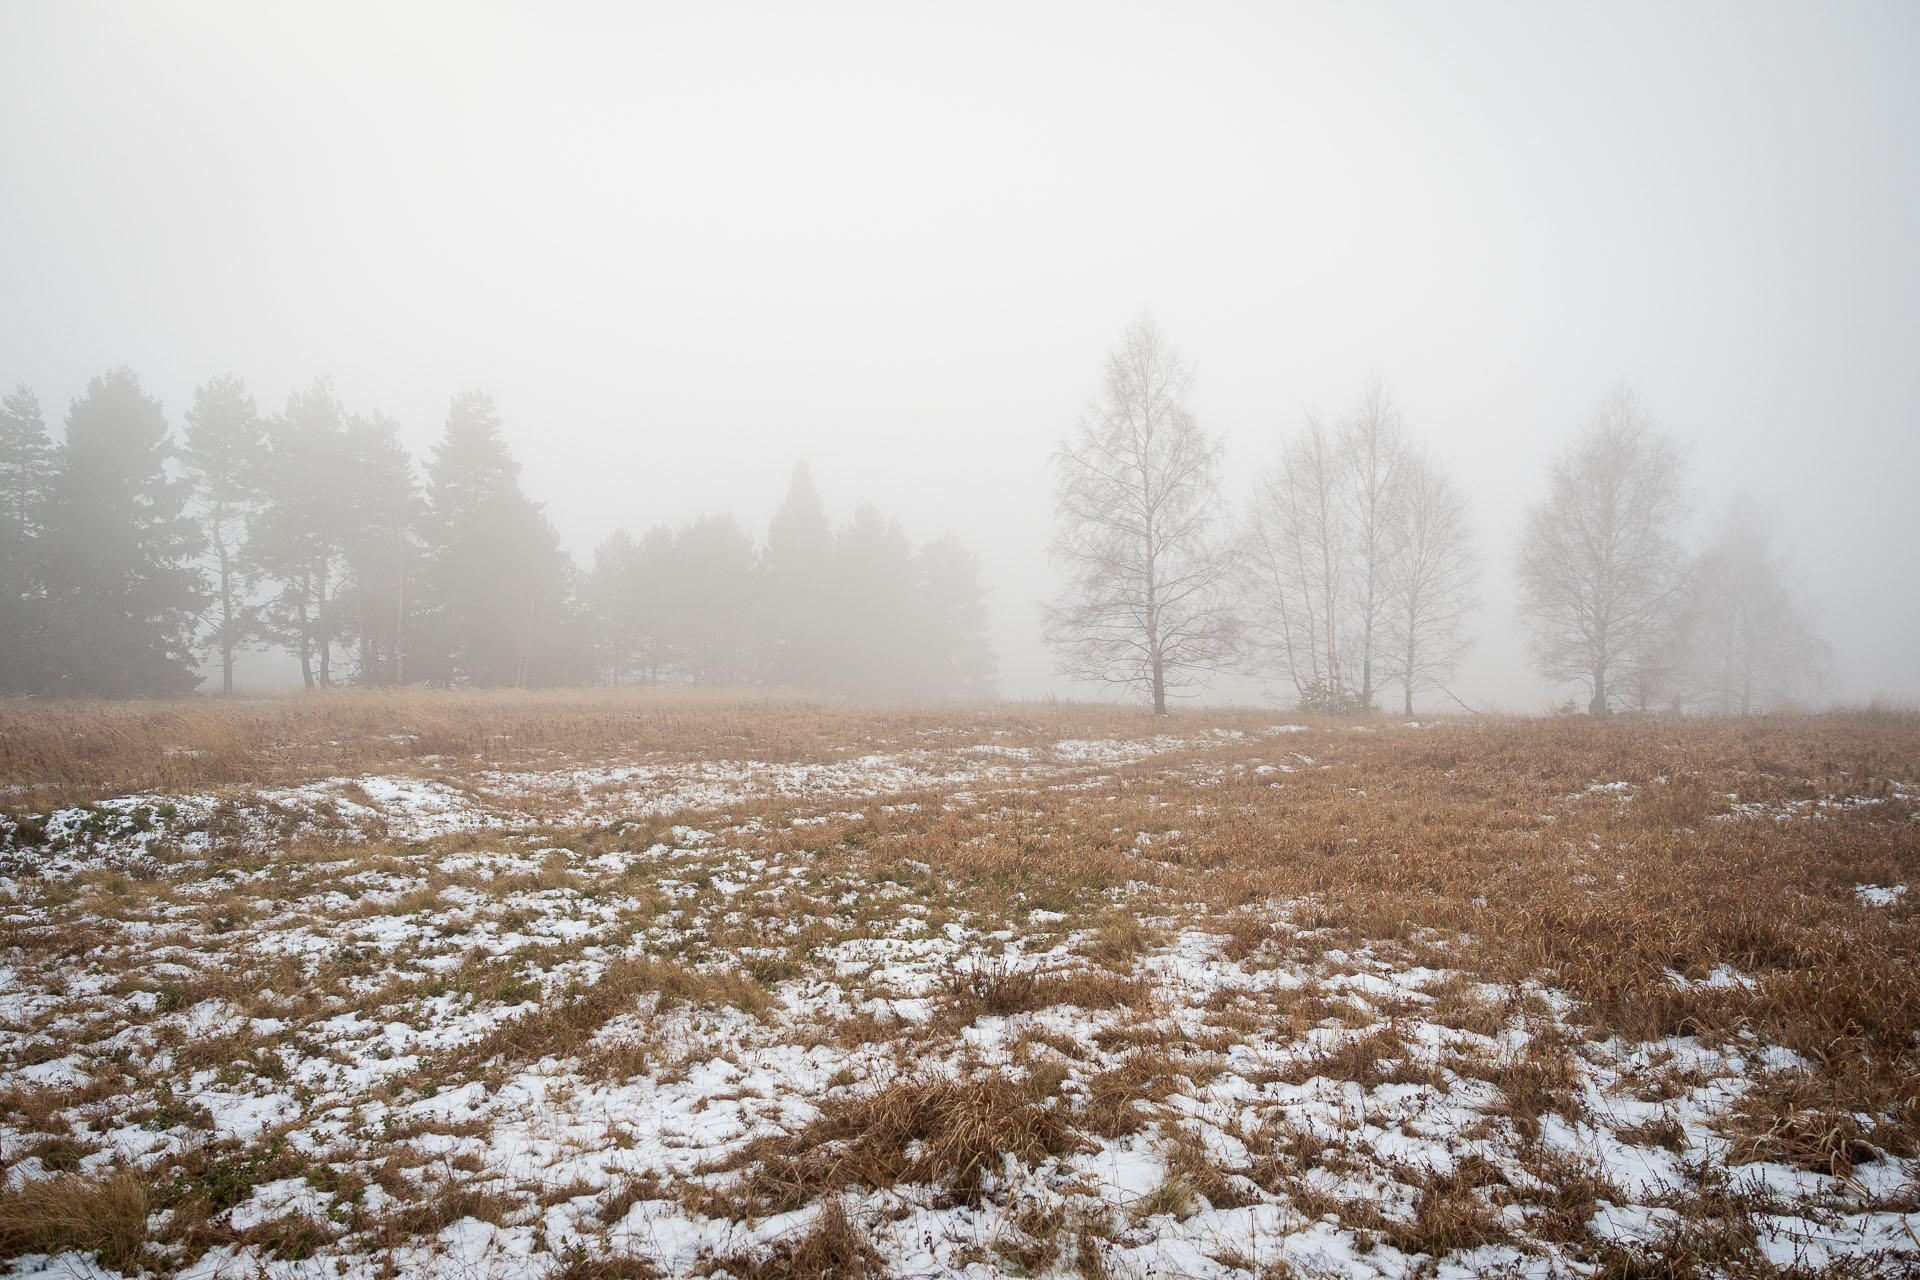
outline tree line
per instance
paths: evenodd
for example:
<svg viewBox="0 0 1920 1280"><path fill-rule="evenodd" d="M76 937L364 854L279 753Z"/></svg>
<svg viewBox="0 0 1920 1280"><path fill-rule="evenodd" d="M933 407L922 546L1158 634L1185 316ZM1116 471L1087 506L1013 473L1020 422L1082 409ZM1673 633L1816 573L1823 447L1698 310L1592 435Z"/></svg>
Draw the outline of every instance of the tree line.
<svg viewBox="0 0 1920 1280"><path fill-rule="evenodd" d="M1110 352L1100 394L1054 457L1056 518L1053 554L1067 581L1044 621L1063 673L1134 690L1163 715L1168 701L1229 669L1287 682L1302 709L1339 714L1369 712L1390 692L1410 716L1416 693L1443 692L1468 648L1481 564L1465 496L1442 462L1410 436L1388 389L1376 379L1335 423L1313 416L1279 442L1238 512L1222 490L1222 448L1187 409L1191 367L1145 317ZM1623 388L1605 394L1550 469L1548 496L1530 510L1517 554L1520 617L1541 675L1586 686L1588 711L1677 709L1742 715L1779 706L1820 688L1828 653L1793 592L1764 511L1748 499L1736 503L1701 550L1685 548L1684 449L1657 428L1635 393Z"/></svg>
<svg viewBox="0 0 1920 1280"><path fill-rule="evenodd" d="M540 504L525 494L494 403L481 391L457 395L421 475L387 415L349 412L325 378L290 396L280 414L262 414L241 379L219 376L197 387L176 440L158 400L124 367L94 378L69 409L61 442L52 443L38 399L24 385L0 401L0 693L120 697L181 695L200 686L202 660L217 665L221 690L233 692L237 654L273 646L294 656L306 688L340 685L783 684L883 697L991 696L996 674L975 558L950 536L913 550L898 524L869 505L835 529L803 464L761 543L726 515L610 536L580 573Z"/></svg>

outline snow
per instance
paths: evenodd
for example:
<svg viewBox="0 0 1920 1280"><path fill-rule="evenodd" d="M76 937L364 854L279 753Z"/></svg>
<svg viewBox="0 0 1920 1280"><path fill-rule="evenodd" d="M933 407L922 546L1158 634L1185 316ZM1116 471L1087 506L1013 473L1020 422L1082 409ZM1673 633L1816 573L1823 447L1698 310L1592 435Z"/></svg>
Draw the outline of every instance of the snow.
<svg viewBox="0 0 1920 1280"><path fill-rule="evenodd" d="M147 863L173 896L116 945L131 962L118 983L88 969L105 951L57 968L0 967L0 1011L11 1047L50 1045L30 1064L0 1068L0 1090L86 1089L115 1051L134 1058L202 1118L132 1119L135 1106L70 1115L95 1127L91 1170L116 1159L156 1175L206 1135L244 1145L277 1135L318 1163L348 1168L377 1141L501 1188L579 1189L579 1194L524 1206L503 1225L466 1216L383 1257L350 1236L301 1264L265 1260L254 1246L217 1246L179 1275L317 1275L547 1278L568 1248L644 1255L673 1280L712 1273L712 1259L805 1234L819 1207L743 1220L708 1217L682 1197L644 1196L603 1222L604 1196L644 1175L728 1186L722 1166L761 1137L799 1131L829 1100L922 1076L1059 1069L1066 1098L1124 1056L1101 1036L1144 1027L1183 1069L1147 1127L1040 1163L994 1169L995 1203L957 1206L928 1186L846 1191L844 1202L899 1274L994 1273L975 1257L1007 1232L1005 1206L1018 1202L1104 1216L1103 1262L1111 1275L1244 1277L1237 1262L1343 1276L1577 1274L1556 1245L1493 1246L1420 1260L1280 1200L1141 1217L1169 1175L1169 1141L1183 1133L1229 1164L1244 1160L1259 1125L1308 1137L1342 1156L1302 1175L1317 1191L1406 1220L1420 1172L1446 1173L1474 1155L1520 1179L1517 1140L1494 1085L1450 1070L1455 1053L1518 1054L1529 1034L1515 1025L1483 1037L1427 1017L1456 973L1355 947L1230 958L1228 935L1169 924L1133 971L1156 995L1151 1013L1066 1006L973 1020L946 1048L914 1053L885 1038L840 1041L811 1033L838 1020L867 1016L911 1043L933 1023L954 972L1064 973L1092 936L1076 912L1023 903L1004 917L936 916L902 884L827 879L817 890L839 915L789 916L781 894L823 872L803 843L828 840L866 804L906 813L1016 788L1079 786L1179 750L1273 747L1213 734L877 753L814 761L670 760L516 773L489 769L464 786L425 776L344 776L242 796L127 797L51 815L44 849L4 851L0 886L18 903L31 887L103 867ZM1725 1152L1724 1117L1756 1072L1806 1069L1795 1054L1757 1041L1712 1046L1677 1038L1656 1044L1582 1043L1578 1117L1542 1116L1539 1145L1600 1173L1621 1199L1602 1203L1590 1226L1603 1239L1649 1240L1674 1222L1666 1201L1704 1152ZM423 1080L421 1067L546 1010L623 958L670 957L697 975L734 975L754 958L748 942L716 943L716 924L788 935L821 924L804 972L768 979L772 1007L763 1014L644 993L595 1032L585 1051L644 1043L649 1056L617 1074L591 1073L578 1052ZM1906 1222L1893 1212L1832 1212L1860 1191L1787 1166L1752 1164L1735 1171L1788 1211L1764 1218L1765 1249L1776 1262L1909 1250ZM1309 994L1365 1016L1386 1007L1409 1064L1434 1068L1433 1081L1362 1083L1299 1070L1373 1030L1326 1018L1290 1042L1256 1036L1218 1048L1212 1016L1238 997ZM260 852L306 836L334 842L278 880L255 914L216 934L201 900L237 881L194 836L218 808ZM290 990L263 1016L239 993L182 1001L234 958L283 961L304 980L337 971L351 998L314 1013ZM234 1233L292 1216L335 1229L337 1196L300 1175L261 1182L224 1215ZM274 1071L186 1069L186 1048L229 1037L255 1045ZM1631 1096L1632 1074L1658 1060L1697 1069L1705 1083L1655 1105ZM650 830L646 849L574 849L553 830L599 831L639 820L676 820ZM1889 1201L1914 1177L1913 1161L1885 1159L1855 1170L1860 1190ZM110 1275L85 1258L15 1258L10 1277ZM46 1173L9 1120L0 1125L0 1156L18 1179ZM1627 1140L1620 1131L1668 1116L1685 1136L1681 1154ZM1483 985L1485 1000L1533 998L1559 1018L1575 1005L1565 991ZM1115 835L1145 851L1179 845L1182 830L1129 827ZM1111 891L1150 923L1161 890L1136 881ZM1724 966L1674 985L1733 989L1754 979ZM1278 939L1313 902L1267 901ZM1596 781L1568 799L1632 798L1630 783ZM1892 907L1907 887L1860 884L1863 905ZM1270 777L1316 761L1298 752L1244 771ZM502 977L518 984L513 1002L476 993ZM1310 732L1305 725L1273 725L1259 737ZM1079 1053L1033 1049L1050 1035ZM374 866L357 861L369 841L383 849ZM468 836L457 851L417 843ZM792 847L753 842L771 830Z"/></svg>

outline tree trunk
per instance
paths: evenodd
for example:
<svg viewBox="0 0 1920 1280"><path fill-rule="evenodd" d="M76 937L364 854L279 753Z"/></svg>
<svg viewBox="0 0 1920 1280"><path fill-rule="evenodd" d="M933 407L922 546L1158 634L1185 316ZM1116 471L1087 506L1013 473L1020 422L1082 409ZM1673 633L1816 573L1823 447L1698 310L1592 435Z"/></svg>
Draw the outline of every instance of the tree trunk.
<svg viewBox="0 0 1920 1280"><path fill-rule="evenodd" d="M1607 702L1606 669L1605 663L1597 664L1593 674L1593 691L1589 707L1589 716L1602 717L1608 715Z"/></svg>
<svg viewBox="0 0 1920 1280"><path fill-rule="evenodd" d="M232 598L230 558L224 541L217 544L220 566L220 586L222 605L221 640L222 662L222 691L224 696L232 696L234 688L233 602Z"/></svg>
<svg viewBox="0 0 1920 1280"><path fill-rule="evenodd" d="M328 583L326 570L323 565L318 579L317 604L315 624L320 634L318 638L319 658L319 682L324 687L331 687L330 658L331 643L328 622Z"/></svg>

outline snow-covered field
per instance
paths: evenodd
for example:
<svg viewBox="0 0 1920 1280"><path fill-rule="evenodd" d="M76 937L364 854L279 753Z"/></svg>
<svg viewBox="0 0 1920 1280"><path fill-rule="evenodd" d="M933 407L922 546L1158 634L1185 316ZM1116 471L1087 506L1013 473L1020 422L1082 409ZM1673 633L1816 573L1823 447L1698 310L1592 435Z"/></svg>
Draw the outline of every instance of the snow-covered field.
<svg viewBox="0 0 1920 1280"><path fill-rule="evenodd" d="M202 1276L1329 1275L1907 1274L1920 1263L1920 1110L1912 729L1877 744L1872 769L1783 769L1794 725L1759 763L1684 725L1639 740L1554 726L1213 724L1195 715L1117 738L958 735L948 744L875 750L855 733L797 761L642 753L557 767L430 769L118 799L0 822L0 1235L14 1276L161 1273Z"/></svg>

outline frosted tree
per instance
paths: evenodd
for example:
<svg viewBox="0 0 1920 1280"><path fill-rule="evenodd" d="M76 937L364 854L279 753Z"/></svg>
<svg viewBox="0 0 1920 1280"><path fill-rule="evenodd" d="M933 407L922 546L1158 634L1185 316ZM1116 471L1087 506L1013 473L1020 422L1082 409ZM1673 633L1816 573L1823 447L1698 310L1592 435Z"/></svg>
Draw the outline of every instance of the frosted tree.
<svg viewBox="0 0 1920 1280"><path fill-rule="evenodd" d="M1065 675L1129 687L1149 698L1156 714L1165 715L1168 694L1194 688L1228 661L1239 630L1225 589L1231 565L1217 478L1221 446L1200 428L1185 403L1192 371L1147 317L1131 326L1109 358L1102 398L1084 414L1080 429L1055 455L1056 527L1052 556L1068 577L1064 593L1045 613L1045 632Z"/></svg>
<svg viewBox="0 0 1920 1280"><path fill-rule="evenodd" d="M1670 648L1671 635L1686 582L1685 561L1676 533L1687 508L1682 483L1683 454L1679 445L1659 432L1636 394L1623 387L1607 392L1592 411L1581 435L1551 466L1548 498L1528 512L1518 556L1519 613L1529 630L1537 667L1548 679L1584 681L1589 690L1589 714L1603 715L1628 692L1638 688L1645 702L1654 671Z"/></svg>

